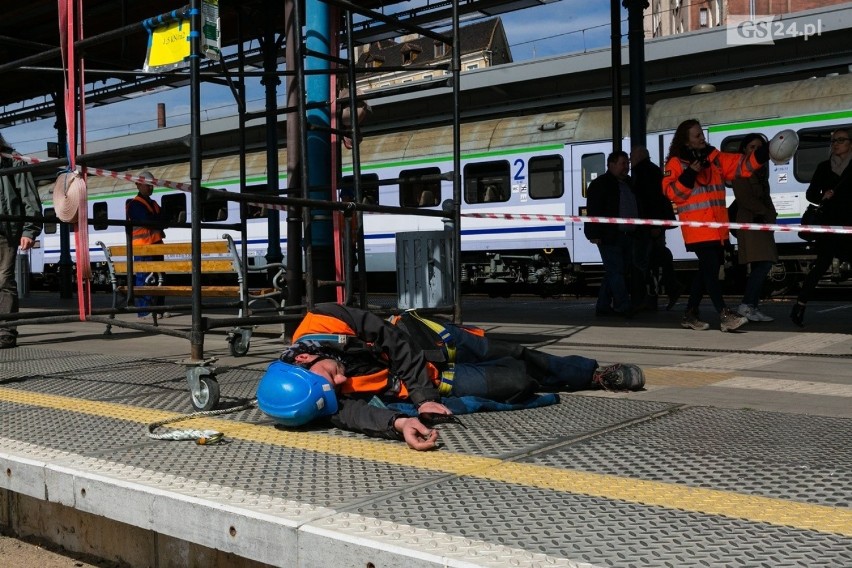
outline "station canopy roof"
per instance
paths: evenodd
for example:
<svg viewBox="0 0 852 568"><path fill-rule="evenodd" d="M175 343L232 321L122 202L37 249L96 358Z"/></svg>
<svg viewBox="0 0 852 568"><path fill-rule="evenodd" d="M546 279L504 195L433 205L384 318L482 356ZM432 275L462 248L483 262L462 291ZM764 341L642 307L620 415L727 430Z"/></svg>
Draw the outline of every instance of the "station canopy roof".
<svg viewBox="0 0 852 568"><path fill-rule="evenodd" d="M188 6L189 1L163 0L86 0L82 3L84 39L90 39L138 23L139 31L119 34L102 41L93 41L82 50L85 58L88 103L103 104L158 86L180 86L188 83L188 76L155 77L156 84L141 73L146 54L148 37L141 24L144 20ZM11 106L16 107L25 101L43 98L47 101L65 89L60 55L58 1L41 0L32 2L5 2L0 20L0 75L3 87L0 91L0 118L7 118ZM261 36L261 26L275 21L276 32L283 33L284 0L219 0L222 47L233 46L238 40L237 23L240 11L244 14L243 37L247 40ZM360 0L350 3L423 27L434 28L451 23L452 3L448 1L397 2L385 0ZM555 1L551 0L459 0L459 14L463 19L488 16ZM352 37L358 44L410 33L404 27L363 15L355 18L356 26ZM46 117L53 113L52 105L45 103L37 114ZM107 81L121 84L114 88L103 88Z"/></svg>

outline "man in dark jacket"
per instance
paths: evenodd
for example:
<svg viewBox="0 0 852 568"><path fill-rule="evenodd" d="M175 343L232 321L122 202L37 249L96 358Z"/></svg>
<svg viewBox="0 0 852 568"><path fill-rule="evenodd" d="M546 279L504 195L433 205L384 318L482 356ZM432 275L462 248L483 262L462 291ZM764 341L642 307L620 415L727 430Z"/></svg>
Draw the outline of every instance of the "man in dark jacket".
<svg viewBox="0 0 852 568"><path fill-rule="evenodd" d="M0 175L0 214L4 215L29 217L29 220L11 220L0 222L0 314L18 313L19 303L17 284L15 278L15 267L18 251L25 252L31 249L42 228L41 222L36 220L42 216L42 207L32 175L28 172L8 173ZM13 327L2 327L0 331L0 348L16 348L17 329ZM0 166L4 169L23 166L24 162L3 156ZM9 154L13 151L0 134L0 153Z"/></svg>
<svg viewBox="0 0 852 568"><path fill-rule="evenodd" d="M662 169L651 161L647 148L643 146L633 146L630 157L633 186L643 217L649 219L672 220L676 218L672 204L664 195L662 189ZM652 309L657 308L657 274L661 272L661 282L668 297L667 311L675 305L681 294L681 287L675 278L673 256L666 244L666 227L648 227L648 263L650 274L648 279L649 295L646 305Z"/></svg>
<svg viewBox="0 0 852 568"><path fill-rule="evenodd" d="M584 229L587 239L598 246L605 271L596 306L596 315L629 315L644 302L645 283L641 275L647 272L647 232L644 227L622 224L585 223ZM587 211L589 216L629 218L641 218L640 204L632 187L628 174L630 167L627 153L617 150L607 157L607 171L591 182L587 190ZM635 268L638 278L631 278L630 274Z"/></svg>
<svg viewBox="0 0 852 568"><path fill-rule="evenodd" d="M307 369L335 386L337 393L337 411L328 418L336 427L361 432L370 436L404 440L413 449L422 450L434 448L438 433L420 420L425 415L451 415L451 408L489 407L487 402L504 403L489 408L524 407L536 390L576 390L594 388L617 390L638 390L644 387L644 373L636 365L620 364L600 367L595 360L576 355L556 356L519 345L486 337L482 330L460 326L441 320L427 320L412 312L406 312L393 323L366 311L336 304L320 304L308 313L293 335L294 343L281 354L281 361ZM418 415L413 416L392 407L399 401L409 402Z"/></svg>

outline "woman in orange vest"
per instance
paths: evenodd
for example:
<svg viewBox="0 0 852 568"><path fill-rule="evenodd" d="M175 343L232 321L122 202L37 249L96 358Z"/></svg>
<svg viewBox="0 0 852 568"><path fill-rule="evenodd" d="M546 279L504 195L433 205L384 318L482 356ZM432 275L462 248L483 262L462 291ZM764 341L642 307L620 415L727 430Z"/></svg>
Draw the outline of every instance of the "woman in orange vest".
<svg viewBox="0 0 852 568"><path fill-rule="evenodd" d="M332 383L337 391L337 410L329 419L335 426L377 437L404 439L413 449L424 450L435 446L438 433L418 420L425 414L450 415L448 397L470 397L511 404L523 404L540 388L551 390L576 390L592 388L619 390L640 390L644 385L644 373L635 365L621 364L599 367L597 361L581 356L556 356L512 343L487 338L482 331L435 320L429 321L408 311L394 324L364 310L335 304L320 304L308 313L293 335L295 343L282 353L280 361L306 369ZM404 399L417 407L417 418L383 406Z"/></svg>
<svg viewBox="0 0 852 568"><path fill-rule="evenodd" d="M160 206L151 197L154 188L153 184L137 182L138 194L126 203L126 216L128 221L139 221L147 223L161 223L162 219ZM132 226L132 244L136 246L156 244L162 243L165 235L163 230L148 226ZM151 296L135 297L135 305L142 308L152 305L153 300ZM145 273L135 273L134 286L144 286L149 275ZM134 256L134 260L162 260L162 256ZM148 170L140 172L139 177L151 181L155 178ZM139 311L137 317L144 319L150 317L148 311ZM158 304L163 305L165 298L159 296L156 300Z"/></svg>
<svg viewBox="0 0 852 568"><path fill-rule="evenodd" d="M700 122L693 119L682 122L677 128L671 143L664 173L663 189L667 197L676 205L679 221L728 222L725 183L740 177L748 177L769 159L768 144L748 155L722 152L707 144ZM729 237L729 228L697 227L683 225L681 229L687 250L695 253L698 259L698 273L693 280L690 296L680 325L685 329L706 330L710 325L699 318L698 308L705 290L719 315L721 332L732 331L743 325L749 320L725 306L718 278L719 272L724 263L724 249Z"/></svg>

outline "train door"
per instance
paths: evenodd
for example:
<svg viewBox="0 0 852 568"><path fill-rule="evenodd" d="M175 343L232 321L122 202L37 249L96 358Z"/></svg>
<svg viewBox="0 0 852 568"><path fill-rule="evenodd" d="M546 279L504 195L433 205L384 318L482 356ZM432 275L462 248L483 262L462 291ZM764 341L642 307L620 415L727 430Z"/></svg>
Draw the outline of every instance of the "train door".
<svg viewBox="0 0 852 568"><path fill-rule="evenodd" d="M596 142L585 144L578 144L571 147L571 161L572 215L586 216L587 212L586 207L586 192L590 183L600 175L606 172L606 157L612 150L612 142ZM596 245L592 244L585 236L583 230L583 223L571 223L571 229L573 236L573 249L571 253L572 261L576 263L601 263L600 255Z"/></svg>

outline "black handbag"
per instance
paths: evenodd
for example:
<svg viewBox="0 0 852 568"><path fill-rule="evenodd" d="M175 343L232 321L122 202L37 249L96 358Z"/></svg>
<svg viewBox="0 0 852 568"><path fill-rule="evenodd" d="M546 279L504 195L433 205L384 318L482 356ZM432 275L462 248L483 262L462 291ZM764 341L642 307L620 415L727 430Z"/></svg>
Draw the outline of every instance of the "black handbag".
<svg viewBox="0 0 852 568"><path fill-rule="evenodd" d="M802 216L800 225L825 225L825 217L824 212L820 205L809 204ZM799 238L808 241L814 241L820 234L807 231L799 231L798 234Z"/></svg>

